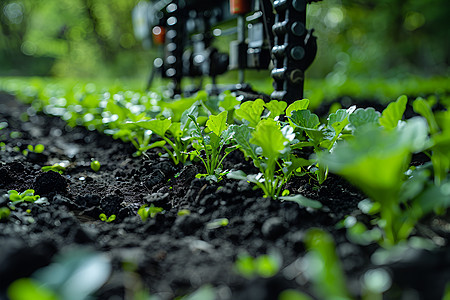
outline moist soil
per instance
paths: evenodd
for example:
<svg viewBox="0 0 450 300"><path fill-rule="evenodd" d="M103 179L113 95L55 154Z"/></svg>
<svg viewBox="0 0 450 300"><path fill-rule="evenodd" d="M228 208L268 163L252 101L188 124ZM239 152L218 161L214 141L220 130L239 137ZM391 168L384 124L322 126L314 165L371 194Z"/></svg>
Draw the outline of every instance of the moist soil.
<svg viewBox="0 0 450 300"><path fill-rule="evenodd" d="M325 206L318 210L301 207L297 203L276 201L262 197L262 192L246 182L225 179L215 184L194 176L204 170L198 162L179 168L155 150L150 150L145 156L134 157L132 145L121 142L103 134L80 127L71 128L60 119L39 114L17 101L11 96L2 94L0 98L0 121L9 125L0 132L0 141L5 143L0 152L0 195L5 195L10 190L24 191L31 188L39 195L47 198L48 204L25 203L16 205L8 220L0 220L0 299L7 299L7 287L18 278L34 276L36 271L49 265L61 254L88 250L103 254L107 258L112 269L107 281L93 296L98 299L129 299L135 285L130 286L130 278L161 299L169 299L188 294L209 283L217 290L217 299L277 299L280 292L291 287L312 294L312 284L305 278L300 267L305 254L304 235L309 228L318 227L331 233L336 244L336 250L347 278L347 286L357 300L360 296L361 278L368 270L381 267L388 271L392 279L391 286L384 299L442 299L446 283L450 281L450 250L447 245L450 234L448 215L422 220L413 235L430 238L441 246L431 250L410 250L394 260L379 267L371 261L372 254L381 247L374 244L362 246L349 242L345 230L336 226L345 216L352 215L369 225L369 219L358 210L358 203L367 197L341 178L331 174L321 187L307 176L293 178L286 187L294 194L299 194L321 202ZM246 278L236 273L234 265L237 258L243 252L255 257L269 253L276 253L282 258L280 272L271 278L256 277ZM236 150L227 157L224 167L228 169L240 169L251 174L257 170ZM165 211L143 222L136 212L142 204L162 207ZM68 165L64 173L42 172L41 167L64 161ZM21 153L28 145L44 144L44 153ZM213 228L207 224L219 218L228 218L228 226ZM101 212L108 216L115 214L116 218L111 224L98 219ZM91 158L100 161L101 167L97 173L90 168ZM7 196L0 196L0 207L8 206ZM189 215L178 216L178 211L189 210Z"/></svg>

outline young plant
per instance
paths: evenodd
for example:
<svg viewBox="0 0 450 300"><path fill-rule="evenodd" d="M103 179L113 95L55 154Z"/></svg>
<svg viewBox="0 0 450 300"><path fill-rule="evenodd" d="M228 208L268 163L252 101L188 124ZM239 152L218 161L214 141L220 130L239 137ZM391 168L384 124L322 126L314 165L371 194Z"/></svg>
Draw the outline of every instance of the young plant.
<svg viewBox="0 0 450 300"><path fill-rule="evenodd" d="M349 123L349 117L355 109L354 105L347 110L343 109L338 109L335 113L329 114L327 126L321 124L317 115L306 109L308 102L290 108L288 118L290 123L296 131L298 142L290 147L294 149L306 147L313 147L315 154L324 151L329 152L334 146L338 139L342 137L342 133L344 129ZM312 160L313 166L309 168L309 173L313 174L320 185L325 181L328 175L328 168L320 164L316 161Z"/></svg>
<svg viewBox="0 0 450 300"><path fill-rule="evenodd" d="M222 227L224 227L228 225L229 224L229 220L226 218L219 218L214 220L213 220L209 222L206 224L206 228L210 230L215 229Z"/></svg>
<svg viewBox="0 0 450 300"><path fill-rule="evenodd" d="M401 188L407 178L404 174L408 167L412 153L424 149L427 141L427 126L423 118L414 118L394 130L387 130L371 122L359 127L353 139L337 144L332 153L324 152L318 153L318 158L320 163L330 168L330 170L346 178L362 190L374 201L380 204L380 217L379 226L383 228L384 232L382 244L389 247L407 238L414 226L418 218L416 211L401 201Z"/></svg>
<svg viewBox="0 0 450 300"><path fill-rule="evenodd" d="M99 216L100 220L104 222L110 223L114 221L116 219L116 215L114 215L114 214L108 217L103 213L102 212Z"/></svg>
<svg viewBox="0 0 450 300"><path fill-rule="evenodd" d="M140 156L148 150L165 144L164 142L160 141L150 144L152 134L152 130L145 129L135 125L133 123L149 119L145 113L135 114L128 108L120 102L109 101L106 106L105 110L102 114L102 123L106 126L105 133L112 135L114 139L120 139L125 142L131 142L136 149L136 151L132 156Z"/></svg>
<svg viewBox="0 0 450 300"><path fill-rule="evenodd" d="M13 203L30 202L35 202L40 199L40 196L38 195L34 195L35 191L33 189L29 189L21 193L15 190L9 190L8 192L9 196L9 200L13 202Z"/></svg>
<svg viewBox="0 0 450 300"><path fill-rule="evenodd" d="M255 258L245 253L238 255L235 265L235 269L238 274L249 279L259 276L265 278L269 278L275 276L278 272L282 264L281 261L281 256L274 254L261 255Z"/></svg>
<svg viewBox="0 0 450 300"><path fill-rule="evenodd" d="M157 214L165 212L164 211L164 209L160 207L155 207L152 203L150 206L146 205L141 206L138 211L138 214L144 222L149 218L147 217L154 218Z"/></svg>
<svg viewBox="0 0 450 300"><path fill-rule="evenodd" d="M315 295L321 299L344 299L348 300L352 299L345 281L346 279L345 274L342 268L341 263L337 255L334 242L330 234L320 229L315 228L307 231L305 238L306 247L308 251L306 255L303 259L304 263L303 265L308 266L304 271L304 273L308 279L312 281Z"/></svg>
<svg viewBox="0 0 450 300"><path fill-rule="evenodd" d="M234 139L246 156L251 158L254 164L261 172L256 175L247 175L241 171L236 171L228 174L228 178L241 179L254 183L258 187L262 189L264 193L264 197L278 198L281 192L282 188L292 175L295 170L300 167L303 160L296 159L292 154L289 144L294 138L291 127L287 125L282 128L274 119L266 119L259 122L254 130L246 125L238 125L231 126L231 130L234 131Z"/></svg>
<svg viewBox="0 0 450 300"><path fill-rule="evenodd" d="M3 220L7 220L9 217L11 213L10 209L7 207L0 207L0 221Z"/></svg>
<svg viewBox="0 0 450 300"><path fill-rule="evenodd" d="M169 118L145 120L131 123L143 129L149 130L160 137L163 141L158 141L151 145L151 147L158 147L163 148L176 165L185 163L188 157L187 149L192 138L189 134L192 129L191 124L191 119L189 115L196 117L198 117L198 104L194 104L191 108L185 111L181 117L180 122L174 122ZM166 145L166 144L170 146L170 150Z"/></svg>
<svg viewBox="0 0 450 300"><path fill-rule="evenodd" d="M63 174L66 170L63 163L56 163L51 166L45 166L40 169L44 172L52 171L56 172L60 174Z"/></svg>
<svg viewBox="0 0 450 300"><path fill-rule="evenodd" d="M266 119L268 118L277 120L280 115L284 113L287 106L287 102L274 100L266 103L261 99L257 99L254 101L247 101L241 104L235 112L235 116L238 120L254 129L261 120L261 118ZM287 110L291 109L297 106L302 106L305 100L299 100L290 105ZM309 103L309 99L305 101ZM266 110L267 114L263 114Z"/></svg>
<svg viewBox="0 0 450 300"><path fill-rule="evenodd" d="M98 172L100 169L101 165L99 161L97 160L92 159L91 163L90 164L91 169L95 172Z"/></svg>
<svg viewBox="0 0 450 300"><path fill-rule="evenodd" d="M227 111L225 111L216 116L211 114L206 123L206 128L211 132L207 133L202 129L193 115L188 116L192 121L195 126L195 130L191 133L195 142L191 143L194 149L192 153L201 160L204 165L206 170L206 174L200 174L200 176L205 176L210 180L217 182L223 177L222 167L222 163L228 154L235 150L235 146L228 147L232 140L234 132L228 129L228 126L226 122L227 118ZM203 158L201 152L205 153Z"/></svg>
<svg viewBox="0 0 450 300"><path fill-rule="evenodd" d="M38 154L43 152L45 149L44 145L40 144L35 145L37 146L29 145L28 144L27 149L22 152L25 157L30 152L38 153Z"/></svg>
<svg viewBox="0 0 450 300"><path fill-rule="evenodd" d="M434 180L437 185L441 185L444 181L448 174L450 169L450 113L447 111L437 112L435 116L429 103L425 99L418 98L413 103L414 111L426 118L430 130L431 140L431 145L425 153L429 155L433 165L434 175Z"/></svg>

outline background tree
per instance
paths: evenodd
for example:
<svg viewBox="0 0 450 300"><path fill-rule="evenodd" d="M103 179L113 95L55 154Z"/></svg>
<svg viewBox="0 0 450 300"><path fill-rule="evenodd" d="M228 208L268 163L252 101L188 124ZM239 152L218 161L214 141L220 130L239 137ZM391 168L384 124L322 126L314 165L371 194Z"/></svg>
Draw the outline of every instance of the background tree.
<svg viewBox="0 0 450 300"><path fill-rule="evenodd" d="M156 50L144 50L141 44L134 37L131 18L131 10L140 0L1 0L0 5L0 75L46 75L78 77L146 77ZM345 80L349 76L398 77L418 74L422 76L439 75L448 76L450 48L450 32L447 20L450 10L447 0L325 0L310 5L308 9L308 27L315 27L319 46L319 53L313 65L308 71L308 77L327 78L339 81Z"/></svg>

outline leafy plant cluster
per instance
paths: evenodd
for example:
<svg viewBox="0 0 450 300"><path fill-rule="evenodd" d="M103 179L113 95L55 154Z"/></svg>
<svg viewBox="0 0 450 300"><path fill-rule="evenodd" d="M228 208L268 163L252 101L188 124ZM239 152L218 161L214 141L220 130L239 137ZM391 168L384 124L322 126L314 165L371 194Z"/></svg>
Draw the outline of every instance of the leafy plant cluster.
<svg viewBox="0 0 450 300"><path fill-rule="evenodd" d="M40 88L19 91L19 95L35 109L61 117L73 126L82 125L92 130L97 129L134 145L136 157L156 147L177 166L197 161L203 164L205 173L196 175L212 181L219 181L225 177L248 181L263 191L264 196L284 201L293 201L302 206L320 208L322 204L299 195L290 195L285 184L295 176L308 176L318 185L324 183L330 172L340 175L362 190L369 198L362 201L357 207L370 218L369 224L358 222L354 216L348 216L338 226L346 227L349 240L364 245L377 242L387 249L400 246L409 239L418 221L428 213L443 214L450 205L450 119L448 98L441 99L446 109L436 112L431 109L437 102L436 97L418 98L411 105L417 117L405 119L404 115L408 104L407 96L401 96L381 113L372 108L362 108L334 109L322 120L310 110L310 103L308 99L299 100L288 106L285 102L273 100L267 103L261 100L241 102L228 92L214 99L201 92L194 98L184 98L168 102L158 95L116 90L99 93L91 86L83 86L68 92L56 89L40 90ZM318 229L312 229L304 236L308 253L300 264L310 266L302 272L312 284L314 296L330 299L353 299L349 290L331 236ZM272 277L278 272L281 264L277 257L264 255L254 258L248 255L237 257L236 270L245 277ZM381 268L366 271L361 278L362 295L368 299L381 297L390 286L390 275ZM224 170L223 162L232 151L241 151L254 165L255 174L246 174L239 170ZM144 205L137 211L143 222L165 212L164 208ZM285 290L278 299L311 299L308 295L292 290ZM29 190L21 194L13 191L8 195L17 201L34 201L36 196ZM412 156L421 153L429 158L429 163L414 167L410 166ZM228 219L220 218L207 223L206 228L213 229L228 226ZM113 222L116 217L102 214L98 217L105 222ZM10 211L3 208L0 212L0 220L9 218ZM99 171L100 163L92 161L92 171ZM46 169L64 172L58 164ZM191 212L183 210L178 213L179 217Z"/></svg>
<svg viewBox="0 0 450 300"><path fill-rule="evenodd" d="M366 211L373 219L380 234L362 228L360 224L346 225L349 229L358 228L359 238L376 240L388 247L408 238L419 218L431 212L442 213L449 205L448 189L449 181L450 118L448 110L433 113L432 108L436 101L435 97L416 99L412 104L414 111L421 116L405 120L403 116L407 106L407 99L404 95L391 104L381 113L372 108L362 108L334 109L324 121L309 109L310 103L308 99L299 100L288 106L285 102L273 100L266 103L260 99L242 102L228 92L214 98L201 91L195 98L184 98L168 101L156 93L141 93L114 88L100 91L92 84L66 89L52 85L43 85L37 80L25 88L9 87L24 101L30 103L34 110L61 117L71 126L83 125L92 130L97 129L134 145L138 156L153 148L158 148L161 154L171 159L176 166L199 160L204 166L205 173L196 175L217 182L224 177L246 180L262 190L265 197L283 200L295 201L299 204L319 208L320 204L295 196L289 196L289 191L285 189L286 183L294 176L308 176L320 186L327 178L330 171L346 178L369 196L371 201L366 203ZM241 151L255 166L255 174L246 174L240 170L223 170L223 163L229 153L236 150ZM414 153L423 153L430 157L430 164L414 168L408 167ZM146 207L141 216L145 218L152 215L151 209ZM441 102L448 107L448 99L444 97ZM94 171L100 165L93 164ZM436 200L426 201L431 197Z"/></svg>

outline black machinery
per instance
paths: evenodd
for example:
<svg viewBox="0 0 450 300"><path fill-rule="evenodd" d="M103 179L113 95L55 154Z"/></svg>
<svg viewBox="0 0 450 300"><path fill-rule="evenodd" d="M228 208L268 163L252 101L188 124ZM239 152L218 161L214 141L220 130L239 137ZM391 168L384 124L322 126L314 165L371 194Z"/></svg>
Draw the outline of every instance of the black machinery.
<svg viewBox="0 0 450 300"><path fill-rule="evenodd" d="M317 50L316 39L306 27L306 10L307 4L318 0L170 0L160 0L151 2L141 1L132 12L136 36L148 44L156 43L163 49L161 57L154 59L152 76L149 82L149 86L155 72L164 78L171 79L172 96L181 94L181 80L185 77L196 77L211 76L214 86L216 76L235 69L239 70L240 87L245 87L244 69L265 69L272 68L271 75L273 79L274 92L270 95L271 99L293 102L303 97L304 73L314 60ZM228 53L222 53L212 45L214 38L229 32L237 33L237 40L230 42ZM223 31L213 28L219 24L228 22L236 18L236 25Z"/></svg>

